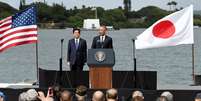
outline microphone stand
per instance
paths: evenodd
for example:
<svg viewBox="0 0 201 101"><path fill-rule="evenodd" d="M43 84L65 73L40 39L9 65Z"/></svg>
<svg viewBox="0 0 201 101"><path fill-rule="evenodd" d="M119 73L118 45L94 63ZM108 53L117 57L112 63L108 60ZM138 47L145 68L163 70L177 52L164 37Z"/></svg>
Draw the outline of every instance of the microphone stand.
<svg viewBox="0 0 201 101"><path fill-rule="evenodd" d="M137 69L136 62L136 58L135 49L136 51L135 46L135 39L132 39L133 45L133 55L134 69L134 81L135 79L134 83L134 87L137 88Z"/></svg>
<svg viewBox="0 0 201 101"><path fill-rule="evenodd" d="M59 84L61 87L62 83L62 77L63 65L62 66L63 62L62 64L63 58L63 43L64 39L61 39L61 56L59 60Z"/></svg>

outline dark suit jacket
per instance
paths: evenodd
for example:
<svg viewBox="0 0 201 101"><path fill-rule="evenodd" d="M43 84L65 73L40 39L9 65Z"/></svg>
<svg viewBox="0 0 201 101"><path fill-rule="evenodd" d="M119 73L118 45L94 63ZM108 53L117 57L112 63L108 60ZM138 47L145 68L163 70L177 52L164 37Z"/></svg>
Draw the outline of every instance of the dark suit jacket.
<svg viewBox="0 0 201 101"><path fill-rule="evenodd" d="M93 38L92 46L91 47L92 49L101 48L113 48L113 43L112 38L106 35L105 38L104 42L102 42L104 43L100 42L100 36L97 36Z"/></svg>
<svg viewBox="0 0 201 101"><path fill-rule="evenodd" d="M67 61L69 61L71 65L75 65L73 64L77 63L77 65L84 65L86 61L87 55L87 47L86 40L85 40L81 38L80 38L79 42L79 46L77 50L76 49L75 43L75 39L73 39L69 40L68 44L68 48L67 55L68 53L67 57Z"/></svg>

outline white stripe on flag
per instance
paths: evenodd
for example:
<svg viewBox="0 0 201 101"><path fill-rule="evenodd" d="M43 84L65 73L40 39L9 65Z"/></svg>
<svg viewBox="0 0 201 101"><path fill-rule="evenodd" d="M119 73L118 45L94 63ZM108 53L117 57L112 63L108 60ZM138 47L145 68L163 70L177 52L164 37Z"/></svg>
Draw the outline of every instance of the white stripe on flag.
<svg viewBox="0 0 201 101"><path fill-rule="evenodd" d="M0 44L12 38L20 36L29 35L33 35L33 34L37 35L37 31L31 31L29 32L24 32L16 33L7 37L2 39L1 41L0 39Z"/></svg>
<svg viewBox="0 0 201 101"><path fill-rule="evenodd" d="M29 29L37 28L37 25L31 25L27 26L23 26L11 29L7 31L0 35L0 37L1 37L10 33L14 32L18 30L22 30Z"/></svg>
<svg viewBox="0 0 201 101"><path fill-rule="evenodd" d="M37 40L37 37L28 37L30 38L26 38L13 40L5 44L0 47L0 51L7 46L11 45L12 44L26 41L30 41Z"/></svg>
<svg viewBox="0 0 201 101"><path fill-rule="evenodd" d="M0 27L1 27L6 24L12 23L12 21L10 20L5 22L1 24L0 23Z"/></svg>

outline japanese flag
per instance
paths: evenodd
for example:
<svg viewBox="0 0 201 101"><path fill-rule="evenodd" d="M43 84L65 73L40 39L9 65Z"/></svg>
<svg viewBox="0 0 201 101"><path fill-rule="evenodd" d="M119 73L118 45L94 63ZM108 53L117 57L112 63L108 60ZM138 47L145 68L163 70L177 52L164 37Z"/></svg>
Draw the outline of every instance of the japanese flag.
<svg viewBox="0 0 201 101"><path fill-rule="evenodd" d="M161 19L155 23L141 34L138 36L135 42L135 45L136 49L140 49L153 48L169 46L174 46L182 44L192 44L194 43L193 30L193 7L191 4L189 7L185 8L184 9L171 14Z"/></svg>

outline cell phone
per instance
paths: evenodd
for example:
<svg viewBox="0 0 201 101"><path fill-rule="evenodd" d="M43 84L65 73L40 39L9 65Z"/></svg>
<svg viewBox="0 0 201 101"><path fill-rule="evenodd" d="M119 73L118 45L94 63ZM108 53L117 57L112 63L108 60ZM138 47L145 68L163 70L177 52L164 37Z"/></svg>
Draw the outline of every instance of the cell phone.
<svg viewBox="0 0 201 101"><path fill-rule="evenodd" d="M49 87L48 90L49 96L52 97L53 97L53 91L52 87Z"/></svg>

